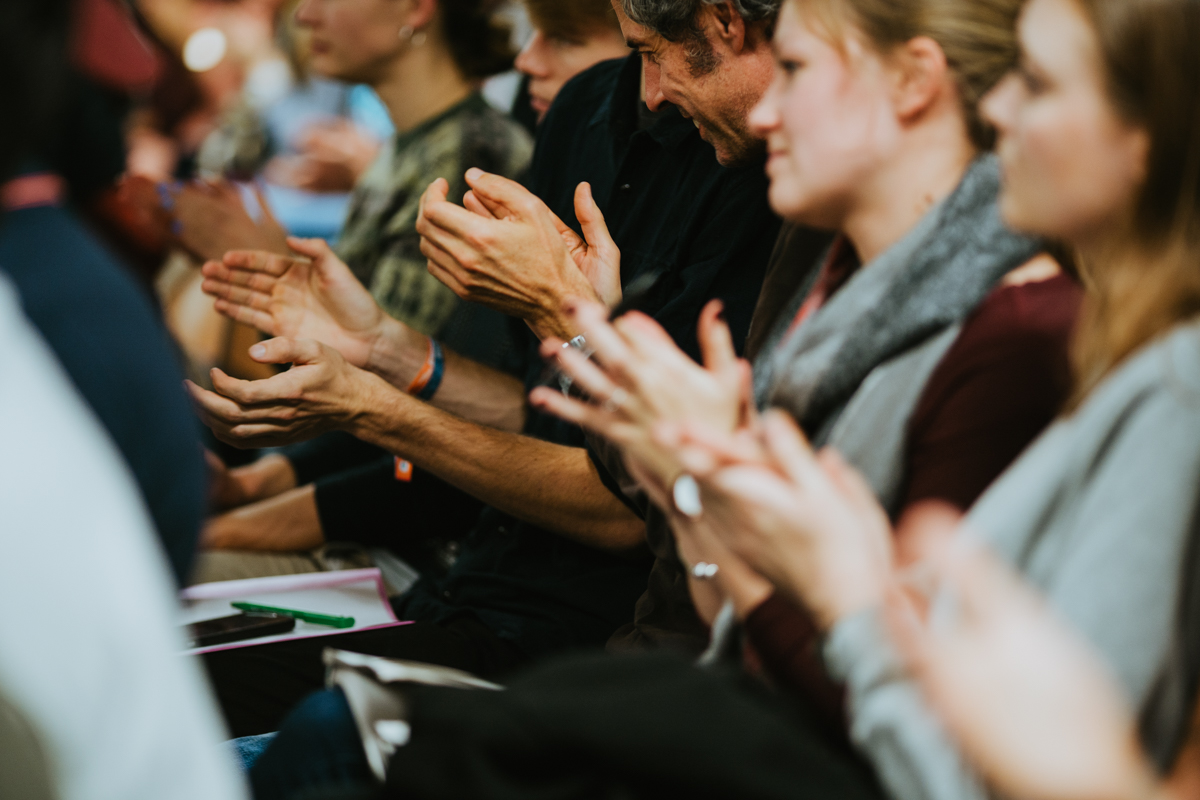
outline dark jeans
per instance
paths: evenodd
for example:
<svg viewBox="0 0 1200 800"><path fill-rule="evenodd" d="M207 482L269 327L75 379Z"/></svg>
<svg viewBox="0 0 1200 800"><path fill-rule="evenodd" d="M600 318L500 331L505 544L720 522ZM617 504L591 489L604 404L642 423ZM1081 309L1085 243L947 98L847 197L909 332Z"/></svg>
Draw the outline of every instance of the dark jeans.
<svg viewBox="0 0 1200 800"><path fill-rule="evenodd" d="M232 736L236 738L279 730L285 715L306 696L324 687L325 668L322 657L324 649L333 648L385 657L423 662L453 667L487 677L497 677L519 666L525 660L512 645L499 638L472 616L464 615L439 624L418 622L392 628L262 645L207 654L202 658Z"/></svg>
<svg viewBox="0 0 1200 800"><path fill-rule="evenodd" d="M580 655L551 660L514 676L504 692L489 692L411 685L403 687L413 738L391 758L386 788L378 789L366 763L359 734L340 691L313 695L287 719L278 737L250 773L256 800L297 800L327 796L304 792L380 791L383 798L507 800L529 797L551 800L618 797L634 800L669 797L762 800L884 800L871 768L854 752L822 731L809 710L734 672L701 670L681 658L661 654L636 656Z"/></svg>
<svg viewBox="0 0 1200 800"><path fill-rule="evenodd" d="M311 694L288 715L279 734L259 758L250 772L250 782L255 800L293 800L325 798L375 798L381 789L371 773L364 754L362 744L348 705L340 688Z"/></svg>

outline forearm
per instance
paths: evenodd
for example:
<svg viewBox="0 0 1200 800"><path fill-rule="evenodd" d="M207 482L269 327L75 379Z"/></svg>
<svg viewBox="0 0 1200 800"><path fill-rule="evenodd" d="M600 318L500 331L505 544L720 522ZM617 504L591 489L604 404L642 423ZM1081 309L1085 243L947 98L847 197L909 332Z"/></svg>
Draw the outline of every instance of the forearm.
<svg viewBox="0 0 1200 800"><path fill-rule="evenodd" d="M431 401L433 406L473 422L507 431L519 431L523 427L526 413L524 385L512 376L471 360L448 350L444 350L445 365L441 384ZM406 390L420 371L428 355L427 340L421 336L415 342L413 332L401 323L389 317L384 323L373 347L367 368L398 389Z"/></svg>
<svg viewBox="0 0 1200 800"><path fill-rule="evenodd" d="M312 549L321 545L325 541L316 504L314 487L310 484L223 514L208 521L203 529L201 546L206 549L227 549L286 552Z"/></svg>
<svg viewBox="0 0 1200 800"><path fill-rule="evenodd" d="M644 543L644 523L605 487L585 449L553 444L511 432L493 429L448 414L396 391L374 393L370 410L355 416L347 430L355 435L390 451L499 510L592 547L619 552L629 551Z"/></svg>

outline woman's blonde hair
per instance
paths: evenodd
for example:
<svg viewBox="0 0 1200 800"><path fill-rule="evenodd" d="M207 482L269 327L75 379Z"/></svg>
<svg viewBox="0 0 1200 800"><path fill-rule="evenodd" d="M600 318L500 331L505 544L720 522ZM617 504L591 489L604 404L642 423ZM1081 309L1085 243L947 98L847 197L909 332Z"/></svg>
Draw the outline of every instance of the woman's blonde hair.
<svg viewBox="0 0 1200 800"><path fill-rule="evenodd" d="M1016 34L1016 22L1024 0L792 0L804 14L811 15L833 36L841 40L847 24L859 31L873 48L884 53L917 37L929 37L941 47L956 81L971 140L982 150L990 150L994 144L996 134L980 115L979 105L983 97L1015 65L1019 50Z"/></svg>
<svg viewBox="0 0 1200 800"><path fill-rule="evenodd" d="M1110 98L1124 120L1147 131L1149 146L1144 181L1135 200L1126 243L1100 263L1081 265L1091 288L1076 333L1074 355L1077 383L1074 405L1128 355L1180 322L1200 314L1200 0L1077 0L1091 22L1096 38Z"/></svg>

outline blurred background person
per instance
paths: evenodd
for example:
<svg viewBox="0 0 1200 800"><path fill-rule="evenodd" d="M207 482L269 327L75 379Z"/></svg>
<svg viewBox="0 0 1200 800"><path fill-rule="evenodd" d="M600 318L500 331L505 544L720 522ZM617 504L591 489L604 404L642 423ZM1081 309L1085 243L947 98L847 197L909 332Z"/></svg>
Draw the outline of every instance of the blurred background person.
<svg viewBox="0 0 1200 800"><path fill-rule="evenodd" d="M629 52L610 0L524 0L533 28L533 33L516 60L516 67L528 80L529 101L538 121L542 120L565 83L578 74L602 61L625 57Z"/></svg>
<svg viewBox="0 0 1200 800"><path fill-rule="evenodd" d="M9 273L27 315L55 352L76 387L114 441L133 474L180 583L188 579L206 506L206 479L199 425L181 388L182 375L176 351L145 286L138 283L127 264L115 256L87 226L92 201L104 193L121 168L121 93L142 80L133 64L122 73L96 57L95 44L113 26L136 52L136 40L119 18L98 16L86 1L73 6L70 62L64 54L48 73L62 78L52 89L38 90L52 103L21 149L7 153L20 156L16 175L0 186L0 269Z"/></svg>
<svg viewBox="0 0 1200 800"><path fill-rule="evenodd" d="M223 735L206 686L195 663L179 657L184 642L175 626L177 602L166 562L127 465L50 350L25 319L9 279L0 273L0 518L0 541L7 555L0 566L0 600L9 611L0 620L0 796L28 800L88 800L144 797L237 800L246 792L220 742ZM64 98L68 3L61 0L9 0L0 6L0 174L8 182L21 157L37 150L54 126L54 106ZM7 201L35 196L38 184L3 184ZM7 230L28 223L1 210ZM81 310L70 301L59 310L67 317Z"/></svg>

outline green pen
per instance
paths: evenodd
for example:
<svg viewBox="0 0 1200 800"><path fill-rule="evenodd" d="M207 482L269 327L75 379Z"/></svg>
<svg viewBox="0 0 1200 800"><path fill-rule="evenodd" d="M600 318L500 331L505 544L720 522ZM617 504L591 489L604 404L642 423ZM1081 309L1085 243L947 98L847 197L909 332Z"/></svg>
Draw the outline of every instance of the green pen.
<svg viewBox="0 0 1200 800"><path fill-rule="evenodd" d="M288 616L301 621L338 628L347 628L355 626L355 619L351 617L326 615L322 614L243 602L233 602L231 607L245 612L258 613L270 613Z"/></svg>

